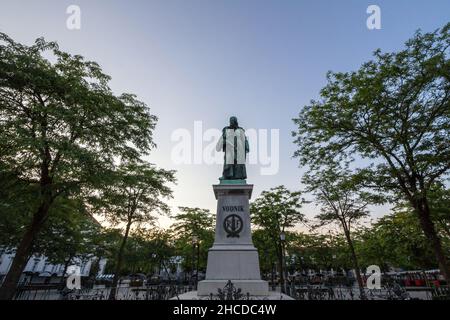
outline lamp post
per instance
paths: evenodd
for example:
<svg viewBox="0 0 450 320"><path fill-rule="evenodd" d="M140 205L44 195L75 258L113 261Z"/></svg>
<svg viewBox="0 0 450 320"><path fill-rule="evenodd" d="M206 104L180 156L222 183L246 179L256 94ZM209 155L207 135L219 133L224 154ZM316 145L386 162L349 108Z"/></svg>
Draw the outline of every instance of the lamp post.
<svg viewBox="0 0 450 320"><path fill-rule="evenodd" d="M199 266L200 245L200 241L197 237L196 239L197 248L196 265L196 278L195 287L197 291L198 280Z"/></svg>
<svg viewBox="0 0 450 320"><path fill-rule="evenodd" d="M284 294L285 293L287 292L286 288L285 269L285 253L284 246L286 238L286 235L284 231L283 230L280 234L281 248L281 261L280 274L281 286L281 290Z"/></svg>
<svg viewBox="0 0 450 320"><path fill-rule="evenodd" d="M332 263L331 274L333 277L335 272L334 268L336 268L337 271L336 260L337 257L336 254L333 254L332 257Z"/></svg>
<svg viewBox="0 0 450 320"><path fill-rule="evenodd" d="M198 239L196 235L193 235L192 238L192 258L191 269L191 273L190 282L192 286L194 286L193 279L194 275L195 257L195 250Z"/></svg>

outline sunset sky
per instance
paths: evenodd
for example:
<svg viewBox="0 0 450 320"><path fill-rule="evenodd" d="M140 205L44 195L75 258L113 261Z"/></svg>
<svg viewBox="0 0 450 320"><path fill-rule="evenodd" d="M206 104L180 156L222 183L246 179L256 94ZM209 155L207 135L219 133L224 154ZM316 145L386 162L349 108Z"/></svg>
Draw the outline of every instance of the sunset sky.
<svg viewBox="0 0 450 320"><path fill-rule="evenodd" d="M164 168L177 170L178 183L174 188L174 199L170 201L175 213L177 205L206 208L214 212L216 203L211 185L217 183L222 167L203 163L176 165L170 155L176 143L170 137L178 129L185 128L194 136L194 121L202 121L203 131L212 128L220 129L226 125L230 116L237 115L240 125L246 129L279 129L279 172L274 175L261 175L259 164L248 166L248 183L254 184L253 198L263 190L283 184L293 190L303 189L300 180L303 171L292 156L295 149L290 132L295 129L292 119L309 100L318 98L319 91L325 84L327 70L340 71L354 70L370 58L373 51L378 48L387 51L398 51L419 27L427 32L438 28L450 21L450 0L409 1L405 0L385 1L346 0L338 1L265 1L247 0L209 1L203 0L165 1L110 1L104 0L74 1L36 1L0 0L0 30L19 42L30 44L39 37L58 42L62 50L97 61L112 78L111 87L115 93L130 92L149 105L151 112L159 117L154 139L158 146L147 160ZM366 9L373 3L381 8L381 30L369 30L366 25ZM78 5L81 10L81 30L70 30L65 26L68 15L65 11L69 5ZM373 218L387 213L388 207L373 208ZM311 203L303 211L311 218L318 209ZM161 226L166 227L171 221L167 218L160 218Z"/></svg>

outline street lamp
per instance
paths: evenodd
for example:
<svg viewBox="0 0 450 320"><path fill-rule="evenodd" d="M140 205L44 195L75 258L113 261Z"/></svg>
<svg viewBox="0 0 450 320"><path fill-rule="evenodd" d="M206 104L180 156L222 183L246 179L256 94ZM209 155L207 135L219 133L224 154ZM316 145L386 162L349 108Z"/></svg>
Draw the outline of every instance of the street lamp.
<svg viewBox="0 0 450 320"><path fill-rule="evenodd" d="M281 291L284 293L288 292L287 291L286 285L285 272L284 270L286 269L285 264L285 255L284 244L286 239L286 235L284 231L281 231L280 235L281 247L281 262L280 273L281 287Z"/></svg>
<svg viewBox="0 0 450 320"><path fill-rule="evenodd" d="M195 235L193 235L192 238L192 255L191 272L191 277L190 282L193 286L193 282L194 270L194 266L195 248L198 241L198 237Z"/></svg>
<svg viewBox="0 0 450 320"><path fill-rule="evenodd" d="M301 269L302 277L305 273L306 274L304 261L304 257L302 256L300 257L301 265Z"/></svg>
<svg viewBox="0 0 450 320"><path fill-rule="evenodd" d="M334 268L335 266L337 271L336 261L336 257L337 258L336 254L333 254L332 257L333 261L332 259L332 270L331 275L334 276Z"/></svg>
<svg viewBox="0 0 450 320"><path fill-rule="evenodd" d="M196 279L195 288L197 289L198 282L199 266L200 249L200 239L196 238L197 249L196 264Z"/></svg>

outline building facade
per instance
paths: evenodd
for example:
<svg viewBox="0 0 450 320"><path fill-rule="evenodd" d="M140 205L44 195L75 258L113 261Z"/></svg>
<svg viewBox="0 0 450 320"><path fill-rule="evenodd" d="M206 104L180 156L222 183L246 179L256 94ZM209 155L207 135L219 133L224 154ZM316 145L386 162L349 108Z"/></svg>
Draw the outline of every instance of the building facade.
<svg viewBox="0 0 450 320"><path fill-rule="evenodd" d="M33 255L28 261L23 273L20 283L44 283L57 281L63 277L76 271L80 273L80 277L99 276L103 274L107 260L105 259L97 259L95 256L85 260L75 259L68 267L64 275L64 264L51 264L45 256ZM0 249L0 282L2 282L10 268L14 257L14 253L10 253L4 250ZM91 274L91 270L96 262L98 265L98 270L95 274Z"/></svg>

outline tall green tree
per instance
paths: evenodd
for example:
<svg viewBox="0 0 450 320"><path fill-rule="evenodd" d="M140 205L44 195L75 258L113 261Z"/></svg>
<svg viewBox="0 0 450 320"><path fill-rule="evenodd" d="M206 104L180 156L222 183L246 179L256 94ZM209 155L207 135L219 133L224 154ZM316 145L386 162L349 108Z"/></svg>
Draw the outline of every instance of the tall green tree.
<svg viewBox="0 0 450 320"><path fill-rule="evenodd" d="M191 272L191 277L198 264L198 269L206 270L208 250L212 246L214 239L215 220L214 217L210 211L206 209L186 207L179 207L179 212L172 216L174 222L171 228L174 236L175 246L179 255L183 257L183 269Z"/></svg>
<svg viewBox="0 0 450 320"><path fill-rule="evenodd" d="M346 161L361 160L354 164L364 171L373 186L407 200L414 210L428 241L431 243L442 274L450 283L450 269L433 221L431 217L429 192L433 183L448 178L450 167L450 65L450 23L442 28L430 33L417 32L413 38L407 41L405 49L392 53L383 53L379 50L375 51L373 60L363 64L359 70L351 72L328 73L328 84L320 91L320 99L304 107L294 121L298 128L294 135L298 149L295 153L301 164L313 167L319 167L329 162L341 160Z"/></svg>
<svg viewBox="0 0 450 320"><path fill-rule="evenodd" d="M128 237L132 226L136 229L144 227L149 227L153 225L157 213L167 213L171 210L163 200L172 197L172 191L167 184L175 182L174 173L175 172L157 168L144 162L126 162L119 166L114 174L118 176L116 182L103 189L94 201L99 213L103 214L113 226L124 225L124 232L118 253L115 272L109 299L114 300L116 293L116 287L119 279L123 261L123 256Z"/></svg>
<svg viewBox="0 0 450 320"><path fill-rule="evenodd" d="M101 244L97 235L102 228L87 211L81 199L62 197L57 197L49 211L49 216L43 225L39 236L34 243L28 258L32 255L44 255L52 264L63 264L67 267L74 259L86 259L95 256L98 248ZM3 172L1 182L0 202L0 247L5 251L12 253L19 244L24 230L29 222L37 188L19 180L16 176Z"/></svg>
<svg viewBox="0 0 450 320"><path fill-rule="evenodd" d="M341 229L344 235L351 253L353 265L360 290L361 297L365 299L364 286L360 272L360 268L352 236L352 231L359 220L369 215L368 205L378 203L383 199L366 191L364 187L361 185L362 181L356 176L352 176L349 171L340 169L336 167L331 167L321 171L315 171L305 174L303 181L306 185L308 191L313 193L317 203L320 207L320 212L316 217L319 221L319 226L330 224L337 224Z"/></svg>
<svg viewBox="0 0 450 320"><path fill-rule="evenodd" d="M320 269L325 270L329 270L332 268L336 268L335 262L332 257L336 255L336 245L329 235L320 233L306 233L296 232L291 235L292 240L288 247L288 252L290 252L293 260L295 260L295 263L299 270L316 269L318 272Z"/></svg>
<svg viewBox="0 0 450 320"><path fill-rule="evenodd" d="M429 197L431 216L437 227L438 232L442 236L440 237L450 241L450 188L446 188L442 183L435 183L432 187L429 193Z"/></svg>
<svg viewBox="0 0 450 320"><path fill-rule="evenodd" d="M172 230L168 229L153 229L146 233L146 238L149 244L150 254L150 260L153 272L158 266L158 272L161 273L161 271L167 274L167 273L176 271L176 266L175 261L172 259L175 258L177 253L176 248L174 236Z"/></svg>
<svg viewBox="0 0 450 320"><path fill-rule="evenodd" d="M279 271L284 270L283 244L280 238L282 232L286 233L287 229L293 227L298 223L306 221L304 215L299 211L304 201L300 192L291 192L284 186L278 186L267 191L263 191L257 199L251 203L250 211L252 222L256 226L265 230L270 238L275 249L278 260ZM282 284L284 284L284 273L280 272L280 279Z"/></svg>
<svg viewBox="0 0 450 320"><path fill-rule="evenodd" d="M421 231L419 222L414 215L414 213L409 211L398 211L381 218L372 225L362 228L356 235L356 246L362 262L367 266L374 264L379 266L383 271L389 271L390 267L402 268L411 270L436 268L437 264L434 258L432 248Z"/></svg>
<svg viewBox="0 0 450 320"><path fill-rule="evenodd" d="M171 259L175 254L175 250L173 244L173 238L170 232L163 229L155 228L137 229L131 230L129 235L122 255L123 263L120 271L120 275L140 273L152 275L157 271L165 272L165 266L169 272L171 266ZM119 230L118 239L112 248L114 252L109 256L108 263L108 271L114 274L117 263L118 253L123 236L121 230Z"/></svg>
<svg viewBox="0 0 450 320"><path fill-rule="evenodd" d="M23 235L23 231L30 219L30 212L36 204L35 201L37 188L30 185L26 182L21 181L15 173L0 169L0 246L4 251L13 252L19 243Z"/></svg>
<svg viewBox="0 0 450 320"><path fill-rule="evenodd" d="M271 280L275 280L275 270L274 266L278 260L277 249L274 245L272 239L269 234L265 229L260 228L252 231L252 240L254 244L258 251L259 259L259 263L262 274L271 274Z"/></svg>
<svg viewBox="0 0 450 320"><path fill-rule="evenodd" d="M43 227L39 236L36 240L33 249L33 253L45 256L50 263L64 265L62 281L69 265L74 262L83 261L96 258L102 258L101 255L103 243L101 237L98 236L102 228L100 224L89 214L81 201L62 198L58 198L50 210L50 214Z"/></svg>
<svg viewBox="0 0 450 320"><path fill-rule="evenodd" d="M16 174L19 179L37 187L35 204L31 210L31 218L15 251L15 257L0 290L0 299L12 299L18 282L38 234L49 215L49 211L55 200L62 195L67 196L103 186L104 180L113 168L115 159L135 159L143 154L147 154L154 145L152 135L157 118L149 113L147 106L130 94L114 95L108 85L110 77L104 74L97 63L85 60L81 55L71 55L60 50L55 42L47 42L41 38L37 39L34 45L28 46L16 42L5 34L0 32L0 169ZM44 58L44 53L53 59Z"/></svg>

